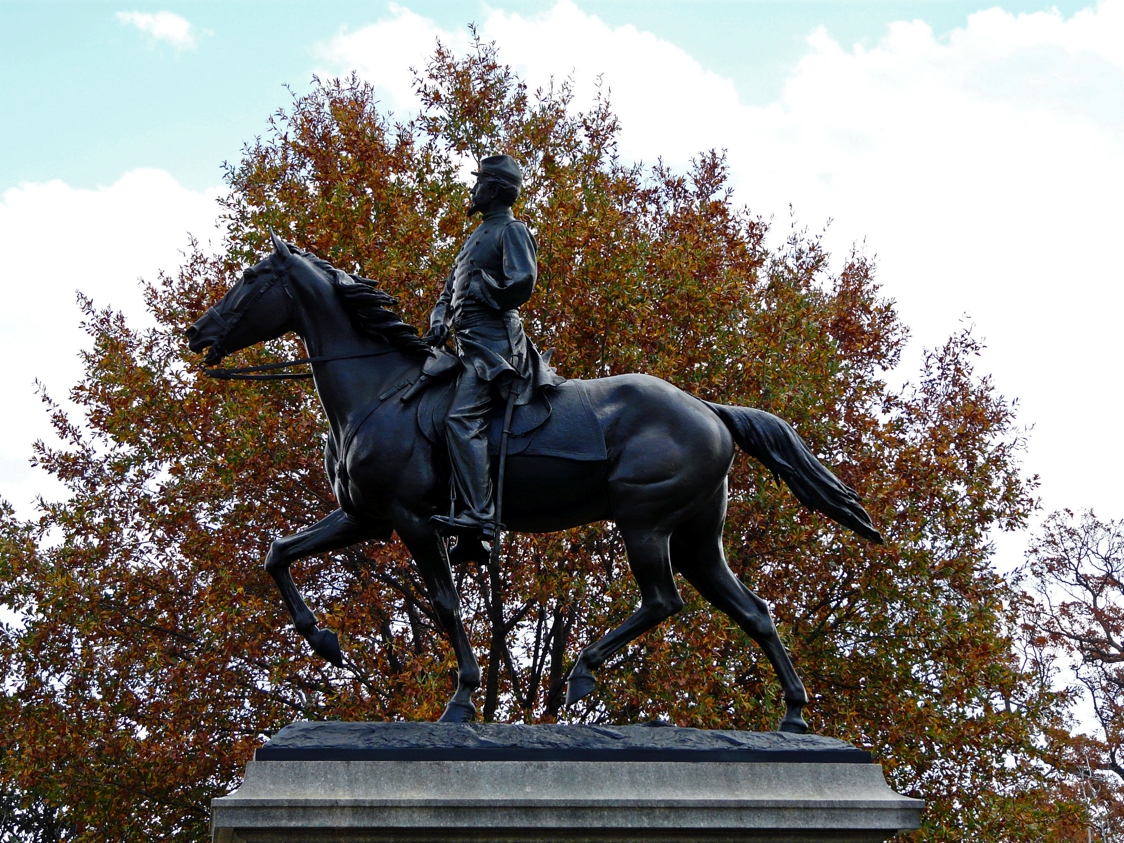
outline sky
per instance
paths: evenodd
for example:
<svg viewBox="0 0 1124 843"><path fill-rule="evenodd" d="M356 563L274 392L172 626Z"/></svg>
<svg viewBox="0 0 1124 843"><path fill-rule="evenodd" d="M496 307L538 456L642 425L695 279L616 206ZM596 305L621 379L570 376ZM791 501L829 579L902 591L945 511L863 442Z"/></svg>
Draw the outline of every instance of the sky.
<svg viewBox="0 0 1124 843"><path fill-rule="evenodd" d="M1024 469L1040 476L1042 510L1094 508L1101 517L1124 517L1124 450L1112 443L1121 415L1118 330L1124 274L1117 256L1124 234L1124 0L1094 3L799 0L412 2L71 2L0 0L0 285L0 391L6 403L0 447L0 495L29 516L36 496L57 497L62 491L29 462L32 440L51 435L35 381L61 402L81 374L78 352L84 346L76 289L146 325L137 279L175 271L192 236L215 247L224 162L237 162L244 144L267 131L269 116L320 78L356 71L376 85L385 107L406 116L414 109L409 67L423 65L437 39L463 48L470 21L532 85L572 76L579 100L589 101L600 77L623 124L620 149L626 159L685 167L701 149L726 150L737 201L773 221L779 238L794 220L824 235L840 262L854 245L877 259L879 281L913 334L894 383L915 378L923 353L967 325L988 344L979 365L1002 394L1018 401L1018 422L1029 430ZM1000 544L1003 568L1018 563L1024 536Z"/></svg>

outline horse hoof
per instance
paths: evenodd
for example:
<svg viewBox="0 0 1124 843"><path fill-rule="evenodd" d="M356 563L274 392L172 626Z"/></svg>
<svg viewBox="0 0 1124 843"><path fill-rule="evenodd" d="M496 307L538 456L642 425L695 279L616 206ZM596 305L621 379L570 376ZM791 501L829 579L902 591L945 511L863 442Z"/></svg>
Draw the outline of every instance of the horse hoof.
<svg viewBox="0 0 1124 843"><path fill-rule="evenodd" d="M803 718L800 709L788 710L778 728L778 732L797 734L805 734L809 732L809 726Z"/></svg>
<svg viewBox="0 0 1124 843"><path fill-rule="evenodd" d="M337 667L343 667L343 658L337 634L330 630L316 630L307 639L314 652Z"/></svg>
<svg viewBox="0 0 1124 843"><path fill-rule="evenodd" d="M476 717L476 710L474 704L458 701L450 701L438 721L442 723L465 723L474 721Z"/></svg>
<svg viewBox="0 0 1124 843"><path fill-rule="evenodd" d="M565 705L569 707L592 692L596 689L596 682L590 673L582 673L575 676L572 672L566 683L566 694Z"/></svg>

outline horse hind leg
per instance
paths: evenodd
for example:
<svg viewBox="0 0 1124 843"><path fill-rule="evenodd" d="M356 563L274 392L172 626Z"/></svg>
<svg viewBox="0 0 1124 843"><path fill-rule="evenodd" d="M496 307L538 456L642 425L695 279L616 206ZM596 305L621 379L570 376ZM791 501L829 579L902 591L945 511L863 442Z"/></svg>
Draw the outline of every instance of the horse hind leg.
<svg viewBox="0 0 1124 843"><path fill-rule="evenodd" d="M601 666L611 656L633 640L680 610L684 604L676 588L671 568L667 533L622 528L621 532L626 548L629 563L642 595L641 606L621 625L581 652L567 677L566 705L570 706L593 691L597 685L591 671Z"/></svg>
<svg viewBox="0 0 1124 843"><path fill-rule="evenodd" d="M317 628L315 616L305 603L291 576L290 569L291 563L305 557L346 547L377 535L381 532L380 525L359 521L338 509L316 524L298 533L274 540L266 556L265 568L278 585L283 601L293 620L295 628L308 642L314 652L336 666L343 666L343 657L336 632Z"/></svg>
<svg viewBox="0 0 1124 843"><path fill-rule="evenodd" d="M726 563L722 546L722 530L725 518L726 491L724 486L713 503L702 514L676 529L671 538L671 557L676 569L691 583L706 600L729 616L760 646L772 665L782 686L786 712L777 731L803 734L810 729L801 714L808 701L807 693L776 630L765 601L751 591L735 576Z"/></svg>

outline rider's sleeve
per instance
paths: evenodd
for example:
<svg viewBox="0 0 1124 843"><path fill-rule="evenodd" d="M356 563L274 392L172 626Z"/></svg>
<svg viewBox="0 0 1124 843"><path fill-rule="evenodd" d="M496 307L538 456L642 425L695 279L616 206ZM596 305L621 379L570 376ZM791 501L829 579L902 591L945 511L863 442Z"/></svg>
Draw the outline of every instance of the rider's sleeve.
<svg viewBox="0 0 1124 843"><path fill-rule="evenodd" d="M455 269L448 276L445 283L444 288L430 316L430 328L443 324L447 324L448 318L448 311L453 293Z"/></svg>
<svg viewBox="0 0 1124 843"><path fill-rule="evenodd" d="M520 307L531 297L537 278L537 251L535 241L530 231L522 222L513 221L505 226L502 235L503 279L496 279L484 272L483 279L488 295L499 309L506 310Z"/></svg>

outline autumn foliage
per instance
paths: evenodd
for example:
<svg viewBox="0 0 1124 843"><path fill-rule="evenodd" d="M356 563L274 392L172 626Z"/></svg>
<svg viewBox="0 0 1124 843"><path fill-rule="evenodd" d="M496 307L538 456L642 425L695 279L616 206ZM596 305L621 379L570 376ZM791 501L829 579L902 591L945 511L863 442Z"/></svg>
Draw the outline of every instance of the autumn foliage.
<svg viewBox="0 0 1124 843"><path fill-rule="evenodd" d="M1069 663L1070 669L1063 673L1091 704L1091 716L1103 740L1075 739L1070 750L1079 776L1080 792L1090 806L1090 826L1104 840L1119 840L1124 834L1124 760L1124 521L1101 521L1091 510L1078 516L1068 510L1051 514L1030 550L1026 572L1033 598L1024 612L1024 623L1032 639L1048 658Z"/></svg>
<svg viewBox="0 0 1124 843"><path fill-rule="evenodd" d="M12 839L205 840L210 799L233 788L255 745L293 719L435 719L452 691L455 664L408 557L397 541L366 545L298 563L293 573L325 627L339 630L349 660L341 670L315 658L293 630L262 562L271 539L310 525L334 508L321 461L323 417L308 382L234 383L204 379L181 334L267 248L269 226L338 266L374 279L399 298L403 318L422 326L469 225L464 215L466 165L487 152L509 152L523 163L527 188L515 211L537 233L541 283L523 315L528 332L567 378L647 371L704 398L766 409L791 422L818 455L861 494L888 543L873 547L805 509L758 466L739 456L732 473L726 544L730 565L770 606L814 701L807 712L814 729L873 749L896 790L928 800L921 840L1084 840L1085 810L1071 776L1070 691L1054 691L1025 636L1020 593L991 567L992 531L1022 528L1033 507L1034 482L1021 473L1013 406L973 367L980 345L963 331L926 355L923 369L901 389L886 385L908 335L861 252L833 264L817 237L758 218L734 202L722 154L701 152L688 173L622 162L615 151L618 126L607 100L579 112L566 85L530 92L484 43L462 57L440 47L418 80L419 115L392 123L368 86L355 78L313 84L228 169L222 213L229 234L217 256L193 247L179 271L145 288L157 327L138 333L118 315L87 302L86 376L72 393L82 417L52 416L63 446L39 446L37 461L70 489L30 524L5 511L0 538L0 602L15 614L0 632L4 670L0 775ZM562 678L579 649L625 619L639 600L612 524L512 541L499 579L470 567L459 576L465 614L487 678L478 701L489 720L623 723L658 718L698 727L770 729L783 711L777 685L752 641L681 582L686 609L605 666L599 691L571 712L560 707ZM302 353L289 338L239 355L245 364Z"/></svg>

